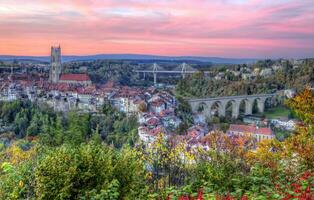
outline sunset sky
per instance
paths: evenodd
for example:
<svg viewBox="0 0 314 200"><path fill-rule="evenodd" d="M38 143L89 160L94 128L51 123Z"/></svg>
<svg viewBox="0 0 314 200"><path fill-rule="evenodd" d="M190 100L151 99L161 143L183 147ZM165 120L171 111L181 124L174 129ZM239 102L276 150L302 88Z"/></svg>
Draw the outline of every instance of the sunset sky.
<svg viewBox="0 0 314 200"><path fill-rule="evenodd" d="M164 55L210 56L248 58L314 57L314 0L0 0L0 55L49 55L51 45L61 44L62 53L69 55L86 55L106 53L126 53Z"/></svg>

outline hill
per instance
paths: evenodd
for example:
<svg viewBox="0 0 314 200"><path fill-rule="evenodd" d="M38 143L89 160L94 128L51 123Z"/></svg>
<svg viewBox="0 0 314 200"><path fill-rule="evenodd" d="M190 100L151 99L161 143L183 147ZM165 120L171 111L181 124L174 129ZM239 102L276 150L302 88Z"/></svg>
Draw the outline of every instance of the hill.
<svg viewBox="0 0 314 200"><path fill-rule="evenodd" d="M208 57L186 56L160 56L152 55L130 54L99 54L97 55L78 56L72 55L66 55L62 56L63 62L80 61L88 61L105 59L128 60L142 60L165 61L191 61L206 62L220 64L233 64L252 63L256 62L256 59L244 58L230 58L212 57ZM6 61L15 60L31 60L45 62L50 62L50 56L24 56L4 55L0 55L0 60Z"/></svg>

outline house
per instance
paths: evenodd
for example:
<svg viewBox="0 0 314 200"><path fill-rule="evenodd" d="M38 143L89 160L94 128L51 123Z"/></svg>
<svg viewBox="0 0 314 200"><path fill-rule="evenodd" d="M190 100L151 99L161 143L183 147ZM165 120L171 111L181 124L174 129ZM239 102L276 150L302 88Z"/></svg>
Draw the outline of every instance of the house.
<svg viewBox="0 0 314 200"><path fill-rule="evenodd" d="M267 77L272 75L272 69L270 68L266 68L262 70L261 69L260 76Z"/></svg>
<svg viewBox="0 0 314 200"><path fill-rule="evenodd" d="M137 113L141 110L139 110L141 104L144 103L146 106L144 92L140 89L138 88L122 87L108 95L109 100L116 109L122 112L124 112L128 114L132 114Z"/></svg>
<svg viewBox="0 0 314 200"><path fill-rule="evenodd" d="M151 112L160 113L166 109L166 104L164 100L162 99L157 99L153 101L151 101L149 105L150 109Z"/></svg>
<svg viewBox="0 0 314 200"><path fill-rule="evenodd" d="M26 94L29 100L33 102L36 100L37 92L35 87L31 86L27 86L25 89Z"/></svg>
<svg viewBox="0 0 314 200"><path fill-rule="evenodd" d="M260 73L260 68L254 68L253 73L254 76L258 76Z"/></svg>
<svg viewBox="0 0 314 200"><path fill-rule="evenodd" d="M149 118L146 122L146 125L151 128L153 128L157 126L157 124L158 126L160 122L159 118L155 117L151 117L153 118Z"/></svg>
<svg viewBox="0 0 314 200"><path fill-rule="evenodd" d="M190 127L187 132L187 135L192 138L196 139L200 139L205 136L206 133L207 135L208 130L204 127L206 126L197 125L193 125L195 126Z"/></svg>
<svg viewBox="0 0 314 200"><path fill-rule="evenodd" d="M247 125L231 124L227 132L227 134L231 135L235 135L240 136L248 135L254 138L259 142L266 139L271 139L275 137L272 130L270 128L266 127L260 128L256 126L252 125Z"/></svg>
<svg viewBox="0 0 314 200"><path fill-rule="evenodd" d="M146 108L147 106L147 105L145 101L141 98L138 95L137 97L130 99L129 104L129 112L132 113L136 113L140 112L140 105L143 104Z"/></svg>
<svg viewBox="0 0 314 200"><path fill-rule="evenodd" d="M266 121L268 120L260 117L250 116L250 115L248 116L244 116L243 118L243 122L247 124L257 125L261 126L259 125L267 125L268 122Z"/></svg>
<svg viewBox="0 0 314 200"><path fill-rule="evenodd" d="M158 126L152 129L150 129L147 127L143 125L138 127L138 132L140 140L144 142L145 143L149 143L154 142L158 134L167 134L166 130L162 126ZM167 138L167 135L166 136Z"/></svg>
<svg viewBox="0 0 314 200"><path fill-rule="evenodd" d="M15 84L10 84L7 90L7 100L9 101L13 101L19 99L21 95L21 89L19 85Z"/></svg>
<svg viewBox="0 0 314 200"><path fill-rule="evenodd" d="M220 80L224 78L225 77L225 73L224 72L220 72L213 78L216 80Z"/></svg>
<svg viewBox="0 0 314 200"><path fill-rule="evenodd" d="M301 66L298 65L295 65L294 64L293 69L297 69Z"/></svg>
<svg viewBox="0 0 314 200"><path fill-rule="evenodd" d="M296 91L293 89L286 89L288 90L284 90L284 94L288 99L289 97L289 99L294 97L296 95Z"/></svg>
<svg viewBox="0 0 314 200"><path fill-rule="evenodd" d="M151 117L152 117L154 116L150 113L138 113L138 120L139 124L142 124L146 123L147 119Z"/></svg>
<svg viewBox="0 0 314 200"><path fill-rule="evenodd" d="M274 119L272 120L271 121L271 125L272 123L275 127L280 128L286 130L292 131L295 130L296 127L298 122L294 120L284 120Z"/></svg>
<svg viewBox="0 0 314 200"><path fill-rule="evenodd" d="M241 76L243 80L250 80L255 76L253 74L249 73L242 73Z"/></svg>
<svg viewBox="0 0 314 200"><path fill-rule="evenodd" d="M149 129L145 126L140 126L139 125L138 130L139 139L144 142L147 143L154 141L154 136L151 136L149 133Z"/></svg>
<svg viewBox="0 0 314 200"><path fill-rule="evenodd" d="M181 124L181 120L176 116L173 115L170 115L162 117L162 122L164 126L165 127L169 129L173 129L171 130L175 129Z"/></svg>
<svg viewBox="0 0 314 200"><path fill-rule="evenodd" d="M175 107L176 103L175 97L167 92L168 91L163 91L159 92L153 95L151 95L148 101L148 103L151 103L162 100L165 104L165 108L167 109L171 109L169 108Z"/></svg>
<svg viewBox="0 0 314 200"><path fill-rule="evenodd" d="M242 72L238 71L230 70L230 71L234 76L239 77L241 73Z"/></svg>
<svg viewBox="0 0 314 200"><path fill-rule="evenodd" d="M271 129L266 127L260 128L257 127L254 135L255 139L259 142L266 139L271 139L275 137L275 135L274 135L272 130Z"/></svg>
<svg viewBox="0 0 314 200"><path fill-rule="evenodd" d="M271 68L275 71L282 70L283 68L283 66L281 65L272 65Z"/></svg>

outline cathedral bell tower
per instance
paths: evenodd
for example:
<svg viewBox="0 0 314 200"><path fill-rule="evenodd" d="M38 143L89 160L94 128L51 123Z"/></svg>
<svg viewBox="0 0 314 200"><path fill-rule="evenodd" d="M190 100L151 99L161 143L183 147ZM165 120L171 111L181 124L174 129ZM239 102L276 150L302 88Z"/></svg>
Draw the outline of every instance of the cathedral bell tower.
<svg viewBox="0 0 314 200"><path fill-rule="evenodd" d="M61 56L61 49L60 45L57 47L51 47L51 64L49 76L49 82L55 83L59 82L59 78L62 71Z"/></svg>

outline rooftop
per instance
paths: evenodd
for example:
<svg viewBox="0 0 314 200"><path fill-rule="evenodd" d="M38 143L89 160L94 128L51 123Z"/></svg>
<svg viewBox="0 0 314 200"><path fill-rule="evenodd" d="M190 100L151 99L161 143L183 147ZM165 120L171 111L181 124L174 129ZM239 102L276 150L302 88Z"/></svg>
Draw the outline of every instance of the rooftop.
<svg viewBox="0 0 314 200"><path fill-rule="evenodd" d="M89 76L85 73L86 74L61 74L60 80L65 81L90 81L90 80Z"/></svg>
<svg viewBox="0 0 314 200"><path fill-rule="evenodd" d="M229 130L230 131L237 132L248 133L252 133L266 135L272 135L273 133L271 129L266 127L261 128L255 127L257 126L247 125L231 124Z"/></svg>

